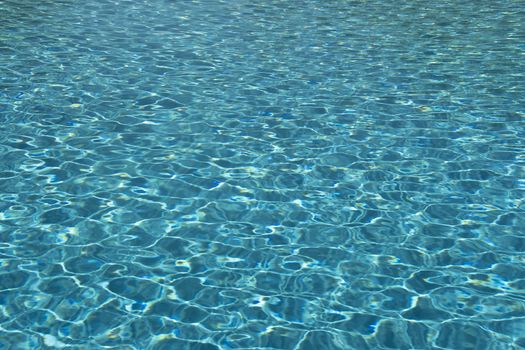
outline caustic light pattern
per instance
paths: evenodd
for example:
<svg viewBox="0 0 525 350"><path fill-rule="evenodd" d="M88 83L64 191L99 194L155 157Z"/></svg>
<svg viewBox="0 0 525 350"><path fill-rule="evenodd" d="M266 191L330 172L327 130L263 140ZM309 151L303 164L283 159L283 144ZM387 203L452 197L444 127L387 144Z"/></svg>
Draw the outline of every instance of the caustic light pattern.
<svg viewBox="0 0 525 350"><path fill-rule="evenodd" d="M487 350L525 349L525 8L522 1L317 1L216 1L2 0L0 12L0 349L181 349L202 350L253 349L309 350L418 349Z"/></svg>

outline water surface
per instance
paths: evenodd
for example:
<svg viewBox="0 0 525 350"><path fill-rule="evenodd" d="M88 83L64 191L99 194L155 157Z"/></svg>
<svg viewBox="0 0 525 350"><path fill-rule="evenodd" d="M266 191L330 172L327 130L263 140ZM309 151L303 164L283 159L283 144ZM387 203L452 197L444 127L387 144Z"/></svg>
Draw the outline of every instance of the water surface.
<svg viewBox="0 0 525 350"><path fill-rule="evenodd" d="M0 349L277 349L295 350L399 349L525 349L525 7L523 1L258 1L73 1L0 0Z"/></svg>

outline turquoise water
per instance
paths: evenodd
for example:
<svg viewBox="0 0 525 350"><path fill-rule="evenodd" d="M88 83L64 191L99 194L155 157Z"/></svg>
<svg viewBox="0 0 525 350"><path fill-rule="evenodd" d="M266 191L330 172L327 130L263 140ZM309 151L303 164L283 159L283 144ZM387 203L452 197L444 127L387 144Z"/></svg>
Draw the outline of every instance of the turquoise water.
<svg viewBox="0 0 525 350"><path fill-rule="evenodd" d="M258 1L73 1L3 0L0 9L0 349L285 349L289 350L404 349L525 349L525 5L523 1Z"/></svg>

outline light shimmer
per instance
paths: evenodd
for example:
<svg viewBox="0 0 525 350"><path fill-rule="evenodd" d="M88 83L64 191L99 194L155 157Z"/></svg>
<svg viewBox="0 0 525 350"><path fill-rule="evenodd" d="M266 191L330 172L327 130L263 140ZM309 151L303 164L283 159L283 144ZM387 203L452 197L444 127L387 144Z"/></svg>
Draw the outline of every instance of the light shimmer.
<svg viewBox="0 0 525 350"><path fill-rule="evenodd" d="M402 349L500 350L525 349L525 2L521 1L400 1L242 0L222 1L4 0L0 2L0 349L228 350L233 349L331 350Z"/></svg>

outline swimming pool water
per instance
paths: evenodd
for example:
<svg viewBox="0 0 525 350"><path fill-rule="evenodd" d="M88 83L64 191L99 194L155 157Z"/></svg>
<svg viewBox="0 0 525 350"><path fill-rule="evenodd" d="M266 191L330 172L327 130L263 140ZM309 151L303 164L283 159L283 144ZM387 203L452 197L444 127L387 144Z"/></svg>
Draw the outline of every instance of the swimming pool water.
<svg viewBox="0 0 525 350"><path fill-rule="evenodd" d="M0 349L284 349L288 350L405 349L525 349L525 8L523 1L272 1L64 0L54 1L0 0Z"/></svg>

